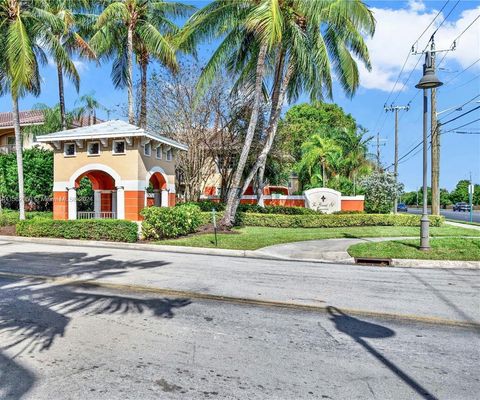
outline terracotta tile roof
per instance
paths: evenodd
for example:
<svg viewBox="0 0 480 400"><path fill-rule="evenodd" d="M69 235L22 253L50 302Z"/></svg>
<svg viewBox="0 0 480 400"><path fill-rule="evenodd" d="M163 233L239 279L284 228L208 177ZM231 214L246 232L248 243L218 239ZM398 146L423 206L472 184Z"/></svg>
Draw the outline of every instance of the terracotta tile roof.
<svg viewBox="0 0 480 400"><path fill-rule="evenodd" d="M26 111L20 111L20 124L23 125L42 124L44 121L44 116L42 110L30 110ZM12 112L0 112L0 127L13 127L13 116Z"/></svg>
<svg viewBox="0 0 480 400"><path fill-rule="evenodd" d="M44 124L44 115L42 110L28 110L26 111L20 111L20 126L26 126L36 124ZM13 127L13 116L12 112L0 112L0 128L8 128ZM77 128L75 127L89 126L89 117L84 115L79 118L72 121L72 127ZM96 120L96 124L100 123L105 122L97 117Z"/></svg>

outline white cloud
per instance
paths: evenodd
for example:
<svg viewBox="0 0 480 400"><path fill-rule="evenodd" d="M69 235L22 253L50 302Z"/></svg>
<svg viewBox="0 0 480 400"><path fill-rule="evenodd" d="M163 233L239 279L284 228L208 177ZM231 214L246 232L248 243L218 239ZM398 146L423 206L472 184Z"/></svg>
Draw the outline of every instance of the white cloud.
<svg viewBox="0 0 480 400"><path fill-rule="evenodd" d="M373 38L367 40L372 62L372 71L368 72L364 67L360 65L361 85L366 88L390 91L394 87L395 81L412 46L416 40L437 14L438 10L426 10L425 3L420 0L410 0L406 9L374 8L372 10L377 21L376 32ZM457 51L447 53L446 61L456 61L463 69L479 58L480 40L480 19L473 26L465 32L457 43ZM444 23L435 36L436 45L437 49L449 48L452 42L475 18L480 12L480 5L475 9L464 10L456 21ZM417 45L419 51L424 49L430 37L443 19L443 15L440 15L435 22L422 37ZM402 89L402 84L417 61L419 56L410 56L405 67L405 71L395 89L396 92ZM417 68L421 68L423 63L419 61ZM444 57L441 53L439 57Z"/></svg>
<svg viewBox="0 0 480 400"><path fill-rule="evenodd" d="M79 74L80 74L88 70L88 64L81 60L76 59L78 60L74 60L73 62Z"/></svg>

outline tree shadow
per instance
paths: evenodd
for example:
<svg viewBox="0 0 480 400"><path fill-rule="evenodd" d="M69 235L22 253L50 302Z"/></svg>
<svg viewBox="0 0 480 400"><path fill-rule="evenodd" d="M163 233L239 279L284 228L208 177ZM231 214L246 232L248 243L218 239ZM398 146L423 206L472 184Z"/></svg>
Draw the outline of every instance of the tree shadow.
<svg viewBox="0 0 480 400"><path fill-rule="evenodd" d="M135 261L130 260L126 261L110 258L112 254L106 254L91 256L87 253L77 252L56 253L52 252L18 252L3 255L0 259L0 272L33 275L36 273L40 275L47 275L53 277L70 277L75 275L92 274L96 278L121 274L133 269L143 269L159 267L170 264L162 260L150 261L139 260Z"/></svg>
<svg viewBox="0 0 480 400"><path fill-rule="evenodd" d="M418 394L422 398L432 400L437 398L405 372L379 352L366 341L363 339L385 339L395 336L395 331L383 326L358 319L350 316L335 307L329 306L327 310L330 316L330 320L334 323L337 330L349 336L366 350Z"/></svg>
<svg viewBox="0 0 480 400"><path fill-rule="evenodd" d="M34 279L0 278L0 398L17 400L22 398L32 387L36 379L35 374L17 363L15 359L25 352L29 353L48 350L57 339L65 336L66 329L71 320L71 315L80 312L85 315L116 314L147 314L153 318L173 318L176 310L192 303L188 298L135 297L129 294L119 294L89 286L89 289L64 285L53 285L44 283ZM164 261L144 262L146 261L126 262L109 259L109 254L91 257L84 253L69 253L60 254L50 253L8 254L0 258L0 271L20 273L29 267L28 272L32 274L32 268L39 267L35 272L57 277L89 273L97 277L121 274L132 270L150 268L166 265Z"/></svg>

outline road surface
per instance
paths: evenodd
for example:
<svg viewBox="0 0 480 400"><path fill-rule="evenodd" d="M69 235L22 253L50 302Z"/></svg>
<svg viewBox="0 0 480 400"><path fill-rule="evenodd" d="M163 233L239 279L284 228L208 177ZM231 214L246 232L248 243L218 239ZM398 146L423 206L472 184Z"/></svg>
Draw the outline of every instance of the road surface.
<svg viewBox="0 0 480 400"><path fill-rule="evenodd" d="M425 270L318 264L86 247L43 245L2 241L0 245L0 398L9 400L98 399L465 399L476 399L480 389L478 370L480 342L478 325L465 328L454 322L479 323L479 270ZM137 284L157 286L189 292L233 297L223 301L161 295L134 288ZM289 308L260 305L260 299L289 303ZM108 289L98 286L106 284L132 284L129 290ZM232 298L241 296L259 300L259 304L242 304ZM88 287L74 286L71 279L94 279ZM31 275L55 277L55 282L33 279ZM305 304L318 305L317 309L308 312L300 307Z"/></svg>
<svg viewBox="0 0 480 400"><path fill-rule="evenodd" d="M470 213L468 212L455 212L451 210L441 210L440 212L445 218L455 220L467 222L471 221L470 220ZM472 217L472 221L475 222L480 223L480 211L476 210L473 213ZM423 213L421 209L409 208L407 213L419 214Z"/></svg>
<svg viewBox="0 0 480 400"><path fill-rule="evenodd" d="M332 308L329 313L320 313L239 305L222 302L193 301L126 292L72 288L68 286L33 283L26 280L0 279L0 399L62 399L396 399L476 399L480 390L478 371L480 341L478 333L471 329L349 316Z"/></svg>

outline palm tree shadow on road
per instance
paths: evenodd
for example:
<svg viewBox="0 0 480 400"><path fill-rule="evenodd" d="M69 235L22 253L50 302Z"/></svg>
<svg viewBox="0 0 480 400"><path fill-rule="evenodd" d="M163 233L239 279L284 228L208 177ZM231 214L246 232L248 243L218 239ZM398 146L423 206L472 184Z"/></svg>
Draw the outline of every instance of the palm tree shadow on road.
<svg viewBox="0 0 480 400"><path fill-rule="evenodd" d="M148 313L154 318L173 318L175 309L184 307L192 303L189 299L182 298L134 297L128 294L121 294L65 285L49 285L34 279L0 278L0 399L19 400L32 388L37 378L34 373L14 360L24 353L47 351L52 346L56 339L65 336L66 329L71 320L70 315L81 312L85 315ZM100 276L119 275L127 270L151 268L166 265L164 261L146 262L123 262L110 259L105 256L90 257L84 253L64 253L62 258L51 260L52 253L35 253L26 256L22 253L14 253L0 257L0 270L5 271L4 267L8 265L21 265L35 259L40 263L50 261L57 265L59 270L54 276L60 276L83 273L94 273L96 277Z"/></svg>
<svg viewBox="0 0 480 400"><path fill-rule="evenodd" d="M395 331L387 327L358 319L348 315L335 307L329 306L327 309L331 321L335 324L335 328L339 331L349 336L366 350L385 366L406 384L418 394L421 398L431 400L436 400L437 398L405 372L370 345L365 339L385 339L395 336Z"/></svg>

